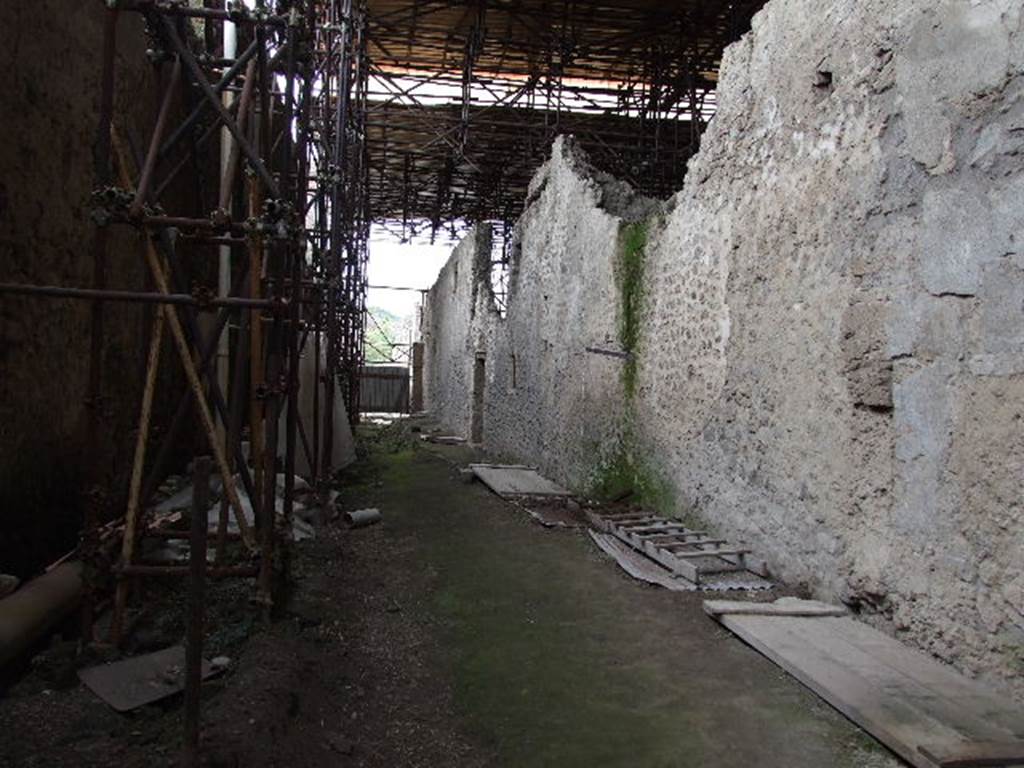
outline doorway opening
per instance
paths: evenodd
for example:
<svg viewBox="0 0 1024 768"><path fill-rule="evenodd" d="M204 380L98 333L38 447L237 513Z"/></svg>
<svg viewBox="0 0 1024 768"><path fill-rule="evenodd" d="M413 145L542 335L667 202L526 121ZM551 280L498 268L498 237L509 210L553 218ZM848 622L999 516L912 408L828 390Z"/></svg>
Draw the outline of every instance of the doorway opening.
<svg viewBox="0 0 1024 768"><path fill-rule="evenodd" d="M477 354L474 366L470 439L472 443L479 444L483 442L483 432L484 390L486 378L485 356Z"/></svg>

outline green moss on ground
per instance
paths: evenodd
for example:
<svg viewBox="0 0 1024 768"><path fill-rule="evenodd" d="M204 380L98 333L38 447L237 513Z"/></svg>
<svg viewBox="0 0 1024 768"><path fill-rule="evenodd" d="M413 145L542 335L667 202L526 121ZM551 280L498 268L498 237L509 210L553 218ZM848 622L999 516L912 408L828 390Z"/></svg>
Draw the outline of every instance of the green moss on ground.
<svg viewBox="0 0 1024 768"><path fill-rule="evenodd" d="M460 483L449 466L422 450L374 454L383 481L379 501L385 520L375 532L390 542L392 556L382 560L378 576L385 585L395 568L413 573L416 587L400 596L401 609L412 613L429 634L434 659L450 682L460 727L478 744L494 753L494 766L627 766L696 768L710 765L728 768L761 764L793 768L866 766L859 751L874 748L841 717L818 705L813 695L740 644L722 642L719 629L702 614L699 598L645 588L625 578L578 533L544 531L480 485ZM625 458L608 466L607 482L629 478L645 489L644 470ZM459 448L464 462L472 454Z"/></svg>

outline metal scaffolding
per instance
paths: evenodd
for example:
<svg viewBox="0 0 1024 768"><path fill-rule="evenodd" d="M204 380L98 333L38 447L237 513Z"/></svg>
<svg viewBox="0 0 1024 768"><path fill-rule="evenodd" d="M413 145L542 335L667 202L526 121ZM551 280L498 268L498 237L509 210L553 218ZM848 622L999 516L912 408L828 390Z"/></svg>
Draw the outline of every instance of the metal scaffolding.
<svg viewBox="0 0 1024 768"><path fill-rule="evenodd" d="M454 238L475 222L498 224L498 243L522 210L531 177L546 158L557 134L573 134L597 167L627 181L641 194L663 198L680 189L688 160L699 148L701 134L714 111L717 76L723 49L749 29L751 19L764 0L676 0L672 3L640 0L370 0L368 13L369 97L366 122L370 175L370 207L375 222L404 239L445 231Z"/></svg>
<svg viewBox="0 0 1024 768"><path fill-rule="evenodd" d="M290 523L295 499L295 459L304 455L318 499L326 504L331 470L336 387L350 415L358 414L358 369L361 362L368 230L364 128L367 75L364 10L349 0L241 4L214 0L110 0L106 1L99 122L95 140L91 287L2 283L0 293L79 299L91 302L87 440L94 446L106 434L102 424L104 305L124 301L154 305L144 392L126 510L109 510L101 470L93 471L78 555L86 566L82 635L87 642L95 639L94 614L101 587L114 578L114 618L109 640L119 642L128 612L129 582L142 576L187 576L189 567L145 562L137 545L143 536L188 538L188 533L152 511L153 496L166 474L191 412L196 412L223 490L215 559L206 576L256 576L259 600L269 607L282 540L275 530ZM131 12L144 16L160 106L140 152L125 115L114 113L119 18ZM141 234L152 290L111 290L107 278L108 231L127 226ZM158 367L168 345L189 383L161 440L149 439ZM201 218L176 213L171 193L186 175L198 177L198 199L210 212ZM298 404L299 360L314 355L313 418L303 421ZM227 555L229 514L244 545L241 558ZM209 275L211 260L218 264L217 291L193 283L197 275Z"/></svg>
<svg viewBox="0 0 1024 768"><path fill-rule="evenodd" d="M134 544L194 404L243 541L257 554L260 592L269 602L275 549L273 513L279 503L287 520L293 510L295 457L303 455L313 469L313 486L324 495L331 470L336 388L351 420L359 418L359 378L364 349L367 248L371 224L402 239L460 235L470 225L487 222L493 227L492 281L500 305L513 223L527 198L529 182L557 134L572 133L598 167L630 182L639 193L663 197L678 189L714 108L714 91L723 48L746 30L763 0L676 0L307 0L106 0L99 123L94 148L92 286L0 284L0 292L78 299L91 302L87 440L100 440L105 303L122 301L155 304L149 360L127 507L123 515L105 507L108 488L88 488L82 550L88 562L100 562L106 520L125 534L114 570L122 583L117 606L123 609L125 577L153 572L137 561ZM129 134L126 115L114 114L118 17L130 13L145 17L160 108L144 140ZM107 281L106 254L111 227L132 227L143 236L153 290L111 290ZM152 453L147 443L157 367L166 335L188 383L169 429ZM313 416L303 421L297 408L299 359L306 353L315 357ZM186 175L198 176L198 198L207 216L187 216L173 210L173 190ZM216 292L190 283L214 255L218 268ZM259 539L246 520L238 488L251 500ZM91 601L87 599L82 630L91 638ZM281 499L273 478L285 472ZM217 553L224 553L224 514Z"/></svg>
<svg viewBox="0 0 1024 768"><path fill-rule="evenodd" d="M371 224L402 239L457 237L473 224L492 224L492 278L500 302L512 227L527 198L529 182L558 134L573 134L598 167L628 181L642 194L662 197L678 190L714 107L714 91L723 48L745 31L763 1L537 0L105 0L100 109L95 142L91 286L0 284L0 293L83 300L91 307L86 446L90 458L103 438L105 305L114 301L152 305L147 364L126 508L110 509L102 468L92 467L78 556L86 567L82 637L92 642L98 596L111 581L115 592L109 641L119 642L130 610L130 583L144 576L190 576L194 614L200 616L205 577L255 576L259 601L269 608L285 542L276 530L289 527L296 498L296 460L303 456L317 500L328 503L337 405L357 420L366 316L366 268ZM159 110L143 138L131 133L128 116L115 113L118 21L125 13L144 16ZM155 513L152 502L195 411L212 460L197 458L197 497L190 531ZM113 227L131 228L140 235L151 288L131 291L108 287L108 235ZM167 431L150 435L160 357L175 356L187 382ZM223 491L212 564L206 567L202 498L208 472L219 474ZM143 536L191 539L190 565L145 562L138 545ZM299 409L300 359L313 356L312 416L303 419ZM184 178L194 180L200 216L174 210ZM190 627L190 708L196 707L198 632ZM244 546L229 551L229 515ZM197 280L217 264L216 291Z"/></svg>

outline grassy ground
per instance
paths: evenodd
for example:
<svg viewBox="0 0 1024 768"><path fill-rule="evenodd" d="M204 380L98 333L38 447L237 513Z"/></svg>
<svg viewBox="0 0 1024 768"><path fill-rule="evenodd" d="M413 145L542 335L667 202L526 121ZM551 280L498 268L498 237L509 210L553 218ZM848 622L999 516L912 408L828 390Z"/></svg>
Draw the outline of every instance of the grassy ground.
<svg viewBox="0 0 1024 768"><path fill-rule="evenodd" d="M671 593L630 580L579 531L544 529L481 486L467 483L458 469L473 457L466 447L423 446L402 426L363 432L367 453L342 478L341 510L377 505L384 515L381 524L353 531L330 524L293 549L290 598L272 625L253 621L259 610L246 599L253 586L239 580L211 587L207 651L231 655L229 674L203 685L203 767L340 768L630 767L881 768L899 763L823 702L702 614L700 594ZM180 765L181 699L173 697L122 716L77 683L72 664L58 677L40 656L25 676L0 695L0 766L170 768ZM174 596L180 585L150 599L158 645L174 644L182 631Z"/></svg>
<svg viewBox="0 0 1024 768"><path fill-rule="evenodd" d="M495 764L513 766L859 766L888 764L889 758L876 744L787 676L703 615L699 595L668 593L626 578L582 533L543 529L479 485L462 482L452 466L470 458L468 449L431 446L431 452L407 450L375 456L382 484L374 495L386 515L386 533L403 557L388 566L417 574L426 599L416 602L419 620L431 625L438 640L436 657L451 679L457 716L472 739L496 756Z"/></svg>

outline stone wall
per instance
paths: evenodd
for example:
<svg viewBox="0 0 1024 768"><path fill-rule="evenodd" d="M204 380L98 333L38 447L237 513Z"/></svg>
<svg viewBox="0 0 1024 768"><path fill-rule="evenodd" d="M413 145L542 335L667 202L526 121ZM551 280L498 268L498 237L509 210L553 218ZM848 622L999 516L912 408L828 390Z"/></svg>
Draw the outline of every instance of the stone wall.
<svg viewBox="0 0 1024 768"><path fill-rule="evenodd" d="M1024 697L1024 523L1019 489L1024 467L1024 265L1018 241L1024 213L1024 35L1019 2L770 0L747 36L726 52L716 116L682 191L657 211L591 171L565 141L538 175L519 228L507 318L491 311L483 279L474 293L473 248L461 245L428 298L423 328L429 351L427 405L458 431L468 423L467 379L478 351L487 355L484 444L497 453L532 464L584 493L630 479L648 504L699 518L731 539L752 544L782 578L856 607L866 619L968 672L981 674ZM586 352L586 347L632 353L631 359ZM460 296L448 296L453 271L461 271Z"/></svg>
<svg viewBox="0 0 1024 768"><path fill-rule="evenodd" d="M490 258L491 236L484 227L472 231L455 249L452 256L441 272L422 309L420 341L424 344L424 401L448 428L462 435L469 436L472 407L472 384L476 353L487 349L479 328L487 328L488 324L477 320L478 304L486 313L488 304L480 300L485 283L486 265Z"/></svg>

